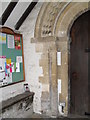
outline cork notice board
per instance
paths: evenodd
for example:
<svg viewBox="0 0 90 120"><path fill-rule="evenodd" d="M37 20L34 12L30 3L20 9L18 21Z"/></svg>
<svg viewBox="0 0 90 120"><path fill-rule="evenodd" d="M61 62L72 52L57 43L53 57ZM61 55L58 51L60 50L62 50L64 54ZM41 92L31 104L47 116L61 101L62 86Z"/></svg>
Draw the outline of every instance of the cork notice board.
<svg viewBox="0 0 90 120"><path fill-rule="evenodd" d="M20 82L24 81L25 79L24 63L23 47L23 41L22 34L15 33L12 29L6 27L2 27L1 29L0 27L0 87L1 87L14 84Z"/></svg>

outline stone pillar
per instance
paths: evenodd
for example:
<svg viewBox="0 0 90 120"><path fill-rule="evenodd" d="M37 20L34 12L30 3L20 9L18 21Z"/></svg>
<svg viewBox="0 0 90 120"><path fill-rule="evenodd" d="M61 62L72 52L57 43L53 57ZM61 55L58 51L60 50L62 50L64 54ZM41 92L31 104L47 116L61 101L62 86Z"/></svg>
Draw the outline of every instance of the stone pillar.
<svg viewBox="0 0 90 120"><path fill-rule="evenodd" d="M57 72L58 76L57 74L58 79L61 79L61 93L59 95L59 103L65 103L64 111L64 115L67 115L68 113L68 98L69 100L68 95L68 90L69 92L68 86L69 82L68 77L68 42L67 37L62 37L58 38L56 42L57 50L58 51L62 52L61 53L61 66L57 66Z"/></svg>
<svg viewBox="0 0 90 120"><path fill-rule="evenodd" d="M42 112L43 112L50 116L57 116L58 114L58 97L57 82L57 70L56 55L56 40L55 42L56 38L54 37L43 37L45 38L32 39L32 42L34 42L36 46L36 52L40 52L42 53L40 61L39 62L41 68L42 66L43 71L42 76L39 76L39 81L42 85L42 93L41 100ZM46 86L49 86L49 89L46 88ZM48 99L50 100L47 100Z"/></svg>
<svg viewBox="0 0 90 120"><path fill-rule="evenodd" d="M46 78L46 82L47 81L47 77L48 78L49 90L49 96L50 102L49 115L52 116L57 116L58 114L58 98L57 83L57 71L56 56L56 42L54 41L49 41L49 40L46 42L41 43L43 44L43 58L41 59L42 63L42 65L44 72L45 73L47 73L47 75L45 74L44 75L42 81ZM47 61L44 61L44 57L45 59ZM48 69L44 69L46 68L48 67ZM46 57L48 58L45 58ZM47 76L48 75L48 77Z"/></svg>
<svg viewBox="0 0 90 120"><path fill-rule="evenodd" d="M51 88L50 91L51 105L51 112L52 116L57 116L58 114L58 96L57 81L57 66L56 57L57 59L56 52L56 43L54 42L50 42L49 53L49 58L50 56L49 60L50 58L49 67L49 79Z"/></svg>

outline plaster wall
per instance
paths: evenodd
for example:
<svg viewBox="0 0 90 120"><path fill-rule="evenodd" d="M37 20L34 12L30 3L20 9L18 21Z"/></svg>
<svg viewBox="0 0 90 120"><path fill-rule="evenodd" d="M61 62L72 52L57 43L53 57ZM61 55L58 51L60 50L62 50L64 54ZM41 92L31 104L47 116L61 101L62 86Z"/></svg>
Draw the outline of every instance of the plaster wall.
<svg viewBox="0 0 90 120"><path fill-rule="evenodd" d="M28 83L31 91L35 92L34 101L34 112L38 112L37 113L41 111L41 96L42 86L39 82L39 76L40 76L44 75L42 74L43 70L42 72L42 67L39 66L39 59L41 58L41 54L43 53L39 52L41 53L36 53L35 48L35 44L32 44L31 42L31 38L34 37L34 32L36 20L40 9L42 5L42 4L40 1L35 7L31 13L29 15L19 30L23 35L23 39L24 53L24 58L25 64L24 62L25 68L25 82L20 83L13 85L8 86L3 88L0 88L0 96L3 96L1 97L0 98L0 103L3 100L5 100L18 94L22 93L24 91L23 86L24 83Z"/></svg>

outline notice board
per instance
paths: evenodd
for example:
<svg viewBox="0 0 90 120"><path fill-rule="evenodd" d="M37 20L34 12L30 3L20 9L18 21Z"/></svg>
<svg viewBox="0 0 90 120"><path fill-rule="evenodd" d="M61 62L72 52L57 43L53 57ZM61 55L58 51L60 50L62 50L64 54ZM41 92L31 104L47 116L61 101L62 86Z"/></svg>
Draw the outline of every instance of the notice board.
<svg viewBox="0 0 90 120"><path fill-rule="evenodd" d="M3 87L9 85L15 84L19 82L25 81L25 76L24 65L24 61L23 46L23 39L22 34L16 33L11 29L7 27L3 27L1 28L0 29L0 87Z"/></svg>

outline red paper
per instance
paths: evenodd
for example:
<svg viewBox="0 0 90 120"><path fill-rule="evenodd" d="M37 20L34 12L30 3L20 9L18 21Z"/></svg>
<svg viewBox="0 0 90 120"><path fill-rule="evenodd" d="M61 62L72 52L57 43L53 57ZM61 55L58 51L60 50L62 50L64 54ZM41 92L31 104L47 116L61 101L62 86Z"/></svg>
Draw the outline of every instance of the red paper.
<svg viewBox="0 0 90 120"><path fill-rule="evenodd" d="M10 73L12 73L12 68L10 63Z"/></svg>

